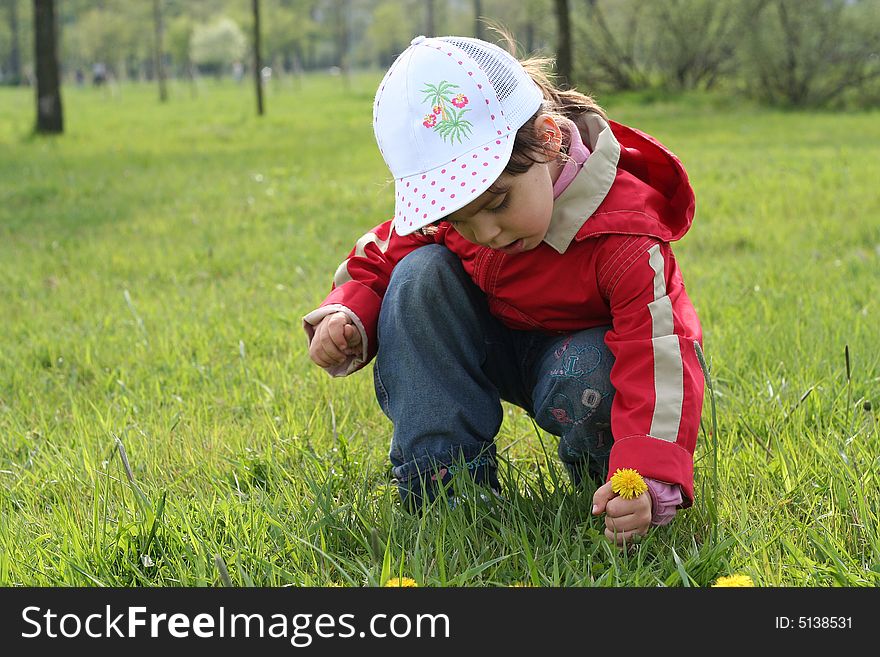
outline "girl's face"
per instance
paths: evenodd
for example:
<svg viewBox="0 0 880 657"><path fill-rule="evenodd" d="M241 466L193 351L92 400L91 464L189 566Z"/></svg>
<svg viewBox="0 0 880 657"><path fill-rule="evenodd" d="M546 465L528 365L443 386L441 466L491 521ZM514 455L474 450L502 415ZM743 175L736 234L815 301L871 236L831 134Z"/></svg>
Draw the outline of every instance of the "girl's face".
<svg viewBox="0 0 880 657"><path fill-rule="evenodd" d="M562 165L556 159L546 163L534 163L526 173L516 175L504 174L491 186L492 191L487 191L466 206L452 213L445 218L460 235L471 242L512 255L533 249L540 245L549 228L554 199L553 186L561 171ZM547 129L548 139L558 149L559 129L551 119L552 128Z"/></svg>

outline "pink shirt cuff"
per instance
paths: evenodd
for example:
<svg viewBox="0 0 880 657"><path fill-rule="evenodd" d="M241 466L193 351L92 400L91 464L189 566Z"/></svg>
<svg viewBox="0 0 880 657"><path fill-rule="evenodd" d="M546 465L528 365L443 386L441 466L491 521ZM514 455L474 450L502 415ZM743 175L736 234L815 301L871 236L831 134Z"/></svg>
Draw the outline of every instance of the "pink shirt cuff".
<svg viewBox="0 0 880 657"><path fill-rule="evenodd" d="M645 479L652 502L652 519L651 523L654 527L668 524L676 515L678 507L683 501L680 485L672 484L648 478Z"/></svg>

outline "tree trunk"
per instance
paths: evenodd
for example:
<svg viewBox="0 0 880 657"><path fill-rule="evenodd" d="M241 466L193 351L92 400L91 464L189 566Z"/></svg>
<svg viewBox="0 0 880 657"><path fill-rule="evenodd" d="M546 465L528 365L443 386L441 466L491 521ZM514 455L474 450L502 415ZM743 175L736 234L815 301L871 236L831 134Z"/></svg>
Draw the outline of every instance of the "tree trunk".
<svg viewBox="0 0 880 657"><path fill-rule="evenodd" d="M336 0L336 8L337 12L336 19L336 39L337 57L344 87L347 91L350 87L349 72L349 53L350 41L349 18L351 14L351 4L350 0Z"/></svg>
<svg viewBox="0 0 880 657"><path fill-rule="evenodd" d="M257 112L260 117L264 114L261 53L260 26L260 21L259 0L252 0L254 24L254 75L256 88Z"/></svg>
<svg viewBox="0 0 880 657"><path fill-rule="evenodd" d="M555 0L555 8L558 32L558 41L557 48L556 67L558 82L561 87L568 87L572 78L572 63L571 30L569 8L568 0Z"/></svg>
<svg viewBox="0 0 880 657"><path fill-rule="evenodd" d="M22 82L21 59L18 28L18 17L17 8L18 0L6 0L8 7L8 17L11 36L11 41L8 61L9 71L9 83L13 85L18 85Z"/></svg>
<svg viewBox="0 0 880 657"><path fill-rule="evenodd" d="M154 52L156 74L158 81L160 102L166 102L168 98L166 80L166 74L164 64L164 28L161 7L161 0L153 0L154 25L155 29L155 54Z"/></svg>
<svg viewBox="0 0 880 657"><path fill-rule="evenodd" d="M483 23L481 19L483 15L482 6L482 0L474 0L474 12L475 22L474 33L476 38L480 39L484 39L483 32Z"/></svg>
<svg viewBox="0 0 880 657"><path fill-rule="evenodd" d="M425 0L426 13L425 36L432 37L436 36L435 19L435 7L434 0Z"/></svg>
<svg viewBox="0 0 880 657"><path fill-rule="evenodd" d="M36 88L37 110L36 133L63 133L63 118L60 85L59 65L57 53L57 36L54 0L34 0L34 57L37 81Z"/></svg>

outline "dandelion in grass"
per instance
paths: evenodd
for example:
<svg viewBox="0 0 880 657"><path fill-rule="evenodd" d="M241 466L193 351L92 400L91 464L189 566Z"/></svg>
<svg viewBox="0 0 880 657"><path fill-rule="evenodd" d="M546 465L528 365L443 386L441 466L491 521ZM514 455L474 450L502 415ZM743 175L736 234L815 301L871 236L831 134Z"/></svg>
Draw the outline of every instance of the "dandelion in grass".
<svg viewBox="0 0 880 657"><path fill-rule="evenodd" d="M647 485L641 475L635 469L617 469L611 479L612 490L624 499L633 499L638 497L647 490Z"/></svg>
<svg viewBox="0 0 880 657"><path fill-rule="evenodd" d="M396 577L390 579L385 583L384 587L418 587L418 585L414 579L406 577Z"/></svg>
<svg viewBox="0 0 880 657"><path fill-rule="evenodd" d="M728 576L723 576L718 578L712 587L754 587L754 583L749 575L735 574Z"/></svg>

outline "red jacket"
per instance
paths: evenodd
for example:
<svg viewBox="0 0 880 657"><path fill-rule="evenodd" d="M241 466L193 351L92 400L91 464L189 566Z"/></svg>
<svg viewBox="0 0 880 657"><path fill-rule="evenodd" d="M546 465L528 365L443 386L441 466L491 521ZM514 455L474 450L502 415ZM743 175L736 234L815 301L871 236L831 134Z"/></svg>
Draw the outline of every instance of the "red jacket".
<svg viewBox="0 0 880 657"><path fill-rule="evenodd" d="M468 242L444 222L432 236L414 234L401 238L388 220L362 237L337 271L332 290L320 307L303 318L308 337L322 317L341 309L349 314L362 333L363 354L329 373L344 376L364 366L377 352L376 328L382 299L395 264L412 250L428 243L441 243L458 255L471 278L487 295L490 311L511 328L558 334L611 324L605 341L616 358L610 376L616 392L612 408L612 446L608 474L619 468L635 468L644 476L682 486L685 507L693 501L693 457L702 409L704 381L693 344L701 341L701 330L669 243L685 235L694 215L694 195L679 159L652 137L628 127L589 114L580 131L591 153L580 172L556 200L549 230L544 242L533 250L512 256Z"/></svg>

